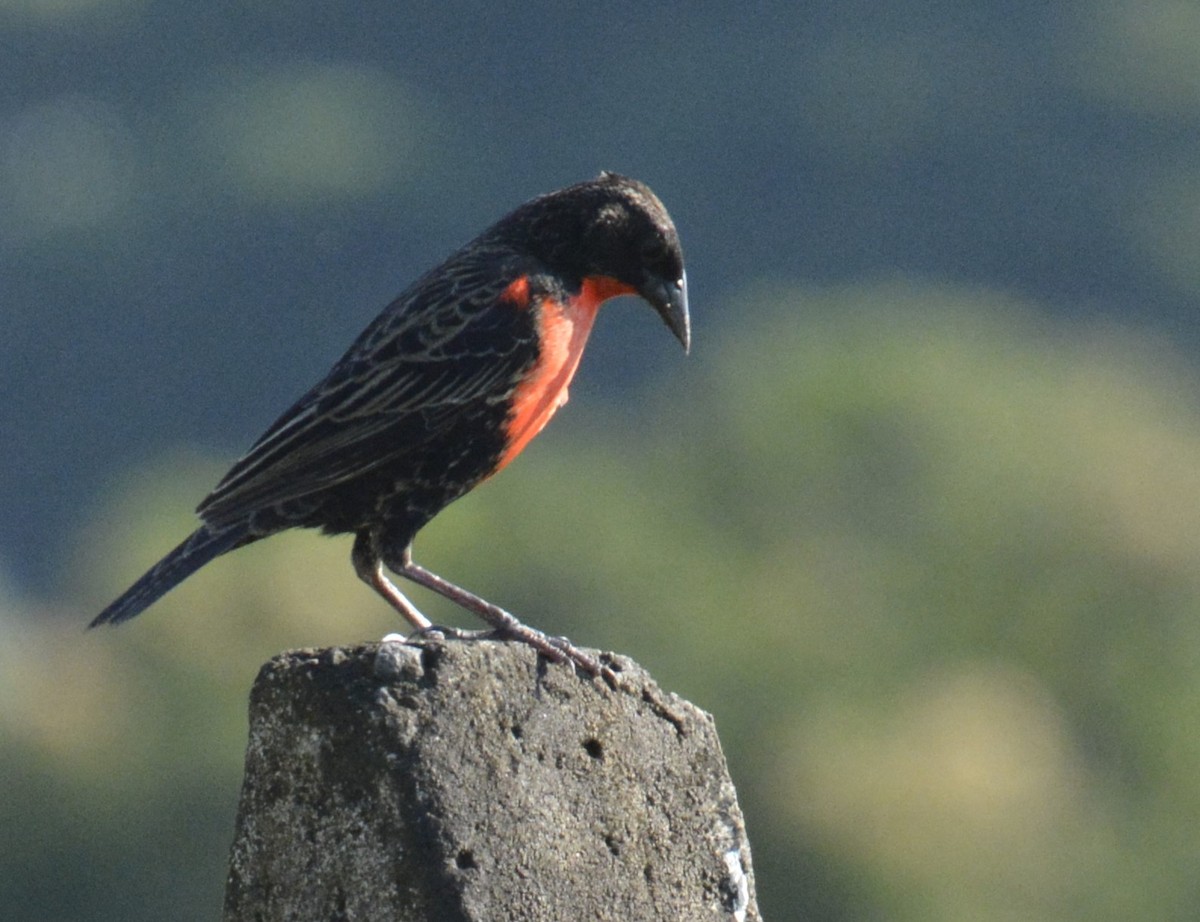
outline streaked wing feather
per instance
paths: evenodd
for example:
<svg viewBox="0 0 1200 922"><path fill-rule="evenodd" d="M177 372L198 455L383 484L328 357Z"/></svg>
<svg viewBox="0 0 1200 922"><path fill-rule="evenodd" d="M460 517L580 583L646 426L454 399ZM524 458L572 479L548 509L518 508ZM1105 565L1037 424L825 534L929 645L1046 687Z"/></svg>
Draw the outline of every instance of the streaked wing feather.
<svg viewBox="0 0 1200 922"><path fill-rule="evenodd" d="M197 509L203 519L216 524L241 518L259 509L307 496L395 462L438 434L467 404L504 399L529 360L528 337L513 307L498 304L499 293L526 268L514 262L500 267L493 260L488 284L481 284L479 267L448 265L418 281L374 321L324 379L281 416L234 466ZM456 283L465 277L477 284L469 292Z"/></svg>

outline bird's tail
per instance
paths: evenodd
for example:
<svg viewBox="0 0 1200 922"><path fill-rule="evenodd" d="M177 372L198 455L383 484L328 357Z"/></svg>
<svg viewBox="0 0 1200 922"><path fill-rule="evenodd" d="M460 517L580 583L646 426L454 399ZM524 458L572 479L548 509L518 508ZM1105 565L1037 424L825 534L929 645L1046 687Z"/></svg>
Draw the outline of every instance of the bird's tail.
<svg viewBox="0 0 1200 922"><path fill-rule="evenodd" d="M209 561L241 544L253 539L248 523L236 523L216 530L203 526L162 559L118 598L107 607L89 624L89 629L105 624L119 624L136 616Z"/></svg>

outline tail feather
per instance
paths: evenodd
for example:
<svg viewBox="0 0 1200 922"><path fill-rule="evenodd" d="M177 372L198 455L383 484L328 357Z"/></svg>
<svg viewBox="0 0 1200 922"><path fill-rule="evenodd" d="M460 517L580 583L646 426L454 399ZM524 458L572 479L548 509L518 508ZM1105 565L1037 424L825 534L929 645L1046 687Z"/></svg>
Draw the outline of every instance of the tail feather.
<svg viewBox="0 0 1200 922"><path fill-rule="evenodd" d="M249 526L244 523L238 523L216 530L203 526L162 559L105 609L89 625L89 629L106 624L119 624L136 616L205 564L246 541L250 536Z"/></svg>

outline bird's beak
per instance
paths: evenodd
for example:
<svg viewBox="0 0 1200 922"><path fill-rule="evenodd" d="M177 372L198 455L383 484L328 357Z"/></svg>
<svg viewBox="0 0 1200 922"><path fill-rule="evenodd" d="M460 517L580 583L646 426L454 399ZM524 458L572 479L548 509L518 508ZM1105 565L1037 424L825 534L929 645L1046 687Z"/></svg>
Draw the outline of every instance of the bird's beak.
<svg viewBox="0 0 1200 922"><path fill-rule="evenodd" d="M686 271L676 281L669 281L658 278L649 278L640 293L659 313L667 327L681 343L686 353L690 350L690 319L688 307Z"/></svg>

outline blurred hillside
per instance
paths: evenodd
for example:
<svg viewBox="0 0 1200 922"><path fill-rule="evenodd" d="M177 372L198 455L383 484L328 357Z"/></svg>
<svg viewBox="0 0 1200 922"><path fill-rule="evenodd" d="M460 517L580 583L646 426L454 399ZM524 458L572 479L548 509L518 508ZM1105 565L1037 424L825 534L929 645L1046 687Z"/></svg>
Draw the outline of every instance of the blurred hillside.
<svg viewBox="0 0 1200 922"><path fill-rule="evenodd" d="M643 306L617 302L604 310L567 409L513 468L439 517L417 543L418 559L555 633L635 656L665 685L714 712L747 814L764 914L769 920L1184 920L1195 916L1200 740L1200 413L1197 375L1200 208L1200 7L1176 0L1063 3L640 5L357 4L0 0L0 312L0 429L8 434L0 510L0 905L21 921L211 919L219 904L242 757L245 698L258 664L282 648L377 639L397 621L352 575L348 541L284 535L216 562L123 630L84 634L81 625L193 526L190 511L230 462L408 281L522 199L610 168L650 181L676 217L688 256L696 348L686 360ZM435 620L471 624L439 601L413 594Z"/></svg>
<svg viewBox="0 0 1200 922"><path fill-rule="evenodd" d="M1178 0L1107 0L1090 3L770 3L442 5L436 8L370 1L349 8L290 0L267 4L60 0L0 0L0 302L6 332L0 343L0 430L9 434L0 491L0 565L22 593L52 593L57 547L124 473L184 444L222 458L234 457L341 353L348 342L407 282L521 200L611 168L650 181L674 212L689 258L699 362L718 328L739 321L716 306L764 275L831 285L902 273L1013 292L1060 316L1115 317L1163 331L1189 352L1198 346L1195 306L1200 270L1194 242L1200 215L1200 9ZM587 377L611 399L667 359L622 310L604 323Z"/></svg>
<svg viewBox="0 0 1200 922"><path fill-rule="evenodd" d="M1197 379L1164 345L1107 325L1047 320L1031 306L982 290L900 282L825 289L761 286L718 305L748 321L710 341L711 358L695 372L650 379L621 410L606 411L597 395L580 399L512 469L448 510L418 540L418 558L555 632L635 656L665 684L714 712L748 819L764 915L773 919L1187 919L1193 916L1200 790L1200 528L1200 417ZM81 532L68 561L74 588L52 617L8 608L0 621L0 759L9 795L0 808L0 901L24 920L211 918L220 898L244 744L245 695L258 665L278 649L381 637L397 620L352 574L348 542L302 534L272 539L218 561L124 629L81 635L87 600L109 597L189 527L189 502L212 481L217 465L178 457L138 473ZM413 593L435 620L472 623L437 600Z"/></svg>

